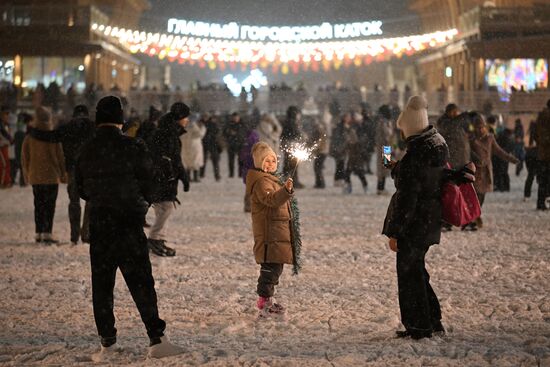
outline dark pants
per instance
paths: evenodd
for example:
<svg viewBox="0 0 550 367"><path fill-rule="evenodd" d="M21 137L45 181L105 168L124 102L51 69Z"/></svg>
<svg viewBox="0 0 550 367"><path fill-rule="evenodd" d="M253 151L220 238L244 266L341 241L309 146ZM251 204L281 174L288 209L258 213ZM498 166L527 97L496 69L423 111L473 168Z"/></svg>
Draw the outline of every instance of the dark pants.
<svg viewBox="0 0 550 367"><path fill-rule="evenodd" d="M425 268L425 256L428 250L428 246L419 245L406 241L398 240L397 267L399 301L401 316L401 320L406 329L411 332L430 332L441 320L441 313L439 301L430 284L430 277Z"/></svg>
<svg viewBox="0 0 550 367"><path fill-rule="evenodd" d="M510 192L510 178L508 173L509 163L498 158L493 158L494 186L494 191Z"/></svg>
<svg viewBox="0 0 550 367"><path fill-rule="evenodd" d="M324 167L324 163L326 159L326 154L318 154L314 159L313 164L314 162L315 183L315 187L318 188L324 188L325 186L325 182L323 173Z"/></svg>
<svg viewBox="0 0 550 367"><path fill-rule="evenodd" d="M35 229L35 233L52 233L53 223L55 213L56 201L58 193L58 184L53 184L51 185L33 185L34 205Z"/></svg>
<svg viewBox="0 0 550 367"><path fill-rule="evenodd" d="M545 202L546 198L550 196L550 162L544 161L539 161L538 166L538 184L537 209L550 209L550 208L547 208Z"/></svg>
<svg viewBox="0 0 550 367"><path fill-rule="evenodd" d="M524 191L524 198L531 198L532 185L534 180L537 175L538 165L538 161L536 157L532 157L528 152L525 161L527 172L527 177L525 182Z"/></svg>
<svg viewBox="0 0 550 367"><path fill-rule="evenodd" d="M385 184L386 178L384 177L379 177L377 181L377 190L382 191L385 189Z"/></svg>
<svg viewBox="0 0 550 367"><path fill-rule="evenodd" d="M146 238L142 226L144 220L142 215L132 215L128 213L117 212L110 209L91 208L90 213L90 250L92 281L92 292L94 316L98 332L103 340L109 340L111 345L116 339L115 317L113 311L114 302L113 295L117 268L119 268L146 327L149 338L154 341L163 336L166 324L158 315L157 300Z"/></svg>
<svg viewBox="0 0 550 367"><path fill-rule="evenodd" d="M11 172L12 184L16 185L16 178L18 171L19 173L19 183L20 187L25 185L25 181L23 172L21 166L21 162L15 159L10 159L10 166Z"/></svg>
<svg viewBox="0 0 550 367"><path fill-rule="evenodd" d="M74 171L70 170L69 172L67 189L69 200L69 204L68 211L70 223L71 233L71 242L78 242L81 234L81 210L80 199L77 187L75 180ZM84 228L88 226L88 222L89 220L86 209L84 215L82 226L82 232L85 233ZM81 236L85 239L85 235Z"/></svg>
<svg viewBox="0 0 550 367"><path fill-rule="evenodd" d="M359 178L361 182L363 187L366 188L367 186L367 179L366 181L364 170L360 168L354 167L356 168L348 167L345 172L345 181L347 184L351 184L351 175L352 173L356 174Z"/></svg>
<svg viewBox="0 0 550 367"><path fill-rule="evenodd" d="M336 181L341 180L345 180L346 175L345 171L345 160L343 159L336 159L336 163L334 179Z"/></svg>
<svg viewBox="0 0 550 367"><path fill-rule="evenodd" d="M240 160L238 159L239 155L239 149L229 147L228 150L228 155L229 173L229 177L234 177L235 165L235 159L237 160L238 164L238 173L237 171L239 178L241 175L241 166L242 164Z"/></svg>
<svg viewBox="0 0 550 367"><path fill-rule="evenodd" d="M481 207L483 206L486 194L487 193L477 193L478 200L480 204L480 208Z"/></svg>
<svg viewBox="0 0 550 367"><path fill-rule="evenodd" d="M204 156L204 164L200 169L200 176L203 177L205 176L206 165L209 158L211 159L213 165L214 175L216 180L220 180L220 174L219 161L220 157L219 152L217 147L211 148L205 147L203 148Z"/></svg>
<svg viewBox="0 0 550 367"><path fill-rule="evenodd" d="M258 279L257 292L259 296L264 297L271 297L274 295L275 287L279 283L279 279L283 271L283 264L269 263L262 263L260 270L260 275Z"/></svg>

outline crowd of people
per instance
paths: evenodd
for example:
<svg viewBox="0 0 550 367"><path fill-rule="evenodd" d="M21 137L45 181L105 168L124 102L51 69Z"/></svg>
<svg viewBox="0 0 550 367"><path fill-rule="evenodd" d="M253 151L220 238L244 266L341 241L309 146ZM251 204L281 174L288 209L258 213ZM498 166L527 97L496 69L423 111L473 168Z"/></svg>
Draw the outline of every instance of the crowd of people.
<svg viewBox="0 0 550 367"><path fill-rule="evenodd" d="M429 124L426 99L412 95L402 112L394 105L383 105L374 112L366 102L350 112L327 108L319 115L303 114L297 106L290 106L283 117L254 110L251 114L194 114L184 102L174 102L166 112L151 106L148 118L142 121L137 115L125 116L122 102L116 95L100 98L96 106L94 123L85 105L76 105L69 121L56 121L51 107L38 106L33 116L22 112L14 117L10 106L1 107L0 154L0 176L2 188L31 184L33 189L36 242L48 245L59 243L52 233L59 183L67 183L72 245L90 241L94 314L102 347L97 359L112 351L117 342L112 305L114 274L120 268L144 322L151 341L150 356L161 357L182 352L164 336L165 322L158 316L157 300L148 252L161 256L175 256L177 251L167 245L167 221L178 203L178 185L182 181L184 192L207 175L207 162L211 162L214 180L221 181L220 155L226 152L229 178L241 178L245 184L244 210L252 214L255 260L261 266L257 289L260 318L284 314L285 308L274 300L273 295L284 264L292 264L296 273L300 267L299 255L301 246L295 190L304 188L294 148L303 145L311 151L315 176L315 190L328 187L323 169L328 156L335 160L334 186L341 187L343 196L353 193L351 174L358 176L364 194L369 191L366 175L376 174L376 194L385 195L387 177L392 176L396 189L390 202L383 229L392 250L397 252L397 274L402 321L405 328L398 336L420 339L444 332L438 299L430 285L424 262L429 247L440 242L441 231L453 229L442 220L441 183L448 179L458 183L473 182L479 203L483 205L486 194L494 190L509 191L508 163L516 164L516 175L526 166L528 172L524 193L528 199L535 177L538 183L537 210L547 210L550 193L550 100L528 129L527 146L522 122L517 120L513 130L497 126L497 118L472 111L461 112L457 105L451 103L434 125ZM483 222L480 217L461 228L474 231L482 228ZM382 160L383 147L393 147L387 163ZM144 218L150 209L154 214L154 223L148 224ZM83 215L80 205L80 198L86 201ZM143 227L151 227L147 237Z"/></svg>

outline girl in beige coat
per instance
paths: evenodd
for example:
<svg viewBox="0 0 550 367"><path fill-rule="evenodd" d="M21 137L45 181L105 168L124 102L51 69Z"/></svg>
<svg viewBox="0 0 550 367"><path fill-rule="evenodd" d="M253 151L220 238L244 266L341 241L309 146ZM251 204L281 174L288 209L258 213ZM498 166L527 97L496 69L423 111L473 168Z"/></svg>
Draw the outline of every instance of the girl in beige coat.
<svg viewBox="0 0 550 367"><path fill-rule="evenodd" d="M285 309L273 299L275 287L283 270L283 264L293 264L290 200L293 194L293 182L290 177L283 186L275 174L277 170L277 156L268 144L260 142L251 147L255 168L249 170L246 179L246 189L251 199L251 210L254 241L254 254L257 263L261 265L260 274L258 281L257 292L259 296L257 303L260 318L284 313Z"/></svg>
<svg viewBox="0 0 550 367"><path fill-rule="evenodd" d="M34 211L36 234L36 242L48 244L59 242L52 237L52 229L59 183L66 182L66 175L64 157L61 144L44 142L27 135L23 141L22 150L22 167L26 182L32 184L34 199ZM41 130L52 130L51 113L46 107L39 107L36 111L34 122L34 128Z"/></svg>

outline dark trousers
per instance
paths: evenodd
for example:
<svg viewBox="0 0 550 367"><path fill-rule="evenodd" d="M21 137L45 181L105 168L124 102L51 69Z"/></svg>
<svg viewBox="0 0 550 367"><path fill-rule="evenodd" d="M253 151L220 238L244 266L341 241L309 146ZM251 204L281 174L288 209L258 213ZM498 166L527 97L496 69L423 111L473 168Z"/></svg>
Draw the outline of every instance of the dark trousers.
<svg viewBox="0 0 550 367"><path fill-rule="evenodd" d="M493 159L494 185L494 191L510 192L510 178L508 173L509 163L498 158Z"/></svg>
<svg viewBox="0 0 550 367"><path fill-rule="evenodd" d="M283 271L283 264L269 263L262 263L260 270L260 275L258 279L257 292L259 296L264 297L271 297L274 295L275 287L279 283L279 279Z"/></svg>
<svg viewBox="0 0 550 367"><path fill-rule="evenodd" d="M538 166L538 183L537 208L540 209L550 209L550 208L547 208L545 202L546 198L550 196L550 162L543 161L539 161Z"/></svg>
<svg viewBox="0 0 550 367"><path fill-rule="evenodd" d="M163 336L166 324L158 315L157 300L147 244L147 239L143 231L143 215L132 215L128 213L117 212L110 209L92 208L90 212L90 250L92 281L92 292L94 316L98 332L102 339L111 340L110 345L116 337L115 319L113 311L114 302L113 295L117 269L119 268L137 307L150 339L155 340Z"/></svg>
<svg viewBox="0 0 550 367"><path fill-rule="evenodd" d="M69 200L68 212L69 216L71 232L71 242L78 242L81 234L81 229L82 227L82 232L88 232L83 229L88 226L89 218L88 212L89 211L85 210L83 221L81 226L81 210L80 199L76 183L75 181L74 170L69 170L67 189ZM86 236L81 236L85 239Z"/></svg>
<svg viewBox="0 0 550 367"><path fill-rule="evenodd" d="M480 208L481 207L483 206L486 194L487 193L477 193L478 200L480 204Z"/></svg>
<svg viewBox="0 0 550 367"><path fill-rule="evenodd" d="M402 323L408 331L415 332L432 331L435 326L441 321L441 313L439 301L430 284L430 277L425 268L425 256L429 247L400 240L398 242L397 263L397 268L399 301Z"/></svg>
<svg viewBox="0 0 550 367"><path fill-rule="evenodd" d="M386 178L384 177L379 177L377 181L377 190L382 191L385 189L385 184Z"/></svg>
<svg viewBox="0 0 550 367"><path fill-rule="evenodd" d="M216 180L220 180L220 173L219 162L220 156L217 147L211 148L205 147L203 148L204 156L204 164L200 169L200 176L203 177L205 176L205 172L208 159L210 158L212 162L213 166L214 174Z"/></svg>
<svg viewBox="0 0 550 367"><path fill-rule="evenodd" d="M21 166L21 162L15 159L10 159L10 166L11 172L12 184L16 185L16 178L18 171L19 173L19 183L20 187L25 185L25 181L23 172Z"/></svg>
<svg viewBox="0 0 550 367"><path fill-rule="evenodd" d="M241 177L241 168L242 164L240 160L238 159L239 153L239 149L228 147L228 157L229 173L229 177L234 177L235 165L235 159L237 160L238 164L238 176Z"/></svg>
<svg viewBox="0 0 550 367"><path fill-rule="evenodd" d="M323 173L324 167L324 163L326 159L327 155L325 154L318 154L314 159L313 164L314 162L315 183L315 187L318 188L324 188L325 186L325 182Z"/></svg>
<svg viewBox="0 0 550 367"><path fill-rule="evenodd" d="M345 159L336 159L336 163L334 179L336 181L341 180L345 180L346 175L345 171Z"/></svg>
<svg viewBox="0 0 550 367"><path fill-rule="evenodd" d="M529 157L529 155L528 155L525 160L525 164L527 171L527 177L525 182L524 191L524 197L526 198L530 198L531 196L532 187L535 177L537 176L538 164L536 157Z"/></svg>
<svg viewBox="0 0 550 367"><path fill-rule="evenodd" d="M360 168L354 167L356 168L348 167L345 172L345 181L347 184L351 184L351 175L352 173L356 174L359 178L361 182L363 187L367 187L367 179L366 181L364 170Z"/></svg>
<svg viewBox="0 0 550 367"><path fill-rule="evenodd" d="M33 185L34 205L35 231L37 233L52 233L53 223L55 212L56 201L58 193L58 184L53 184L51 185Z"/></svg>

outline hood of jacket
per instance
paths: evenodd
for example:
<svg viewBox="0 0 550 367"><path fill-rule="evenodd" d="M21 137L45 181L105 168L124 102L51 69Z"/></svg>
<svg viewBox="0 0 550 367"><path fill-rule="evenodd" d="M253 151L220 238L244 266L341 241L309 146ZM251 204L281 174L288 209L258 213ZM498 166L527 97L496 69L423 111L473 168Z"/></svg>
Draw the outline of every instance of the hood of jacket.
<svg viewBox="0 0 550 367"><path fill-rule="evenodd" d="M418 135L414 135L406 139L407 148L407 152L413 154L421 156L433 156L432 152L437 151L442 152L447 151L446 146L446 141L437 131L432 125L430 125ZM449 157L443 157L443 159L448 160ZM432 162L437 165L440 162Z"/></svg>

